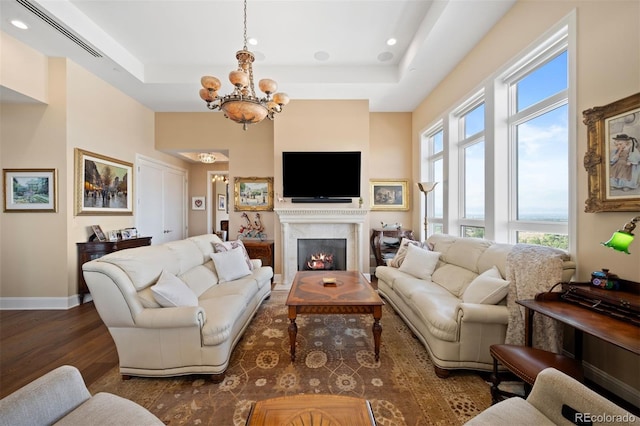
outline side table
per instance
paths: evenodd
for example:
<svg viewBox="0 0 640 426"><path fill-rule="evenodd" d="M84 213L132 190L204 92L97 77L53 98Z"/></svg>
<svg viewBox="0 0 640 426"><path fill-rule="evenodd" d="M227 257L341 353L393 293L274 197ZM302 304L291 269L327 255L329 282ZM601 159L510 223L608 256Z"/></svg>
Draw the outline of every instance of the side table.
<svg viewBox="0 0 640 426"><path fill-rule="evenodd" d="M84 278L82 271L82 265L87 262L101 257L109 253L125 249L151 245L151 237L140 237L132 239L113 241L93 241L77 243L78 265L78 292L81 297L82 304L86 295L90 293Z"/></svg>
<svg viewBox="0 0 640 426"><path fill-rule="evenodd" d="M402 239L405 238L413 240L414 236L412 230L400 229L373 229L370 240L370 244L376 261L376 266L386 265L386 260L394 257L400 246Z"/></svg>
<svg viewBox="0 0 640 426"><path fill-rule="evenodd" d="M260 259L263 266L270 266L274 268L274 240L257 240L243 239L242 241L248 253L250 258L255 259Z"/></svg>

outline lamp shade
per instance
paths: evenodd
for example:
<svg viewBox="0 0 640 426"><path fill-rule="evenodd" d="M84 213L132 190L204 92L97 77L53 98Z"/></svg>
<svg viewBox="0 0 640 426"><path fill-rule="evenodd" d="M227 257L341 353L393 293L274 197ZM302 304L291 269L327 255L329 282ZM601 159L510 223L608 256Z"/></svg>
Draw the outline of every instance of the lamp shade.
<svg viewBox="0 0 640 426"><path fill-rule="evenodd" d="M631 243L634 239L634 235L633 234L621 231L616 231L608 241L601 244L612 249L630 254L628 248Z"/></svg>

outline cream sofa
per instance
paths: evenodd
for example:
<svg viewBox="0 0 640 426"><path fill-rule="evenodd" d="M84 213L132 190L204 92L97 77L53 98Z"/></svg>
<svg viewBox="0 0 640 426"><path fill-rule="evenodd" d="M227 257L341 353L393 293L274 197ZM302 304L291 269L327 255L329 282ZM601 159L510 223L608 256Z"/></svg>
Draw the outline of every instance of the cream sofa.
<svg viewBox="0 0 640 426"><path fill-rule="evenodd" d="M465 426L479 426L483 425L492 426L528 425L535 426L555 425L568 426L577 424L618 425L640 424L640 419L636 416L611 402L571 377L553 368L547 368L538 374L531 392L526 400L520 397L512 397L493 405L465 424Z"/></svg>
<svg viewBox="0 0 640 426"><path fill-rule="evenodd" d="M232 351L263 300L270 295L273 268L261 266L260 260L238 259L236 249L214 255L214 244L223 243L215 234L208 234L162 244L117 251L82 265L84 276L99 314L114 339L118 351L120 371L123 376L173 376L191 374L211 374L215 381L222 381ZM241 269L246 276L234 278ZM247 262L254 268L250 271Z"/></svg>
<svg viewBox="0 0 640 426"><path fill-rule="evenodd" d="M78 369L74 367L66 365L57 368L19 389L0 401L0 426L75 425L136 425L140 426L163 425L165 424L140 405L116 395L102 392L92 396L89 392Z"/></svg>
<svg viewBox="0 0 640 426"><path fill-rule="evenodd" d="M491 344L504 343L510 316L506 301L511 283L505 280L508 254L514 246L509 244L501 244L478 238L464 238L441 234L433 234L425 243L435 255L432 269L421 278L421 271L413 272L406 262L413 253L427 251L422 249L413 249L414 241L407 247L408 240L404 240L397 257L406 256L406 260L397 267L398 258L388 261L387 266L377 266L375 274L378 280L378 291L404 320L428 351L437 375L443 378L447 377L451 369L467 369L491 371L494 365L489 350ZM567 282L575 271L575 262L565 261L562 265L562 279ZM412 262L422 267L432 261L428 259L421 259L419 263Z"/></svg>

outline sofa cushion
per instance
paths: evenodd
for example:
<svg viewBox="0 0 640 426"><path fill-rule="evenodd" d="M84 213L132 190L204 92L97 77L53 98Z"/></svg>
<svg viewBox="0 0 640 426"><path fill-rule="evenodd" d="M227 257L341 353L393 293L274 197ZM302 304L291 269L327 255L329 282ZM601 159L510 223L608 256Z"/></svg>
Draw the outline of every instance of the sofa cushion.
<svg viewBox="0 0 640 426"><path fill-rule="evenodd" d="M210 254L214 264L220 282L225 282L234 280L251 274L251 271L248 266L243 251L243 247L238 246L230 251L224 251Z"/></svg>
<svg viewBox="0 0 640 426"><path fill-rule="evenodd" d="M154 245L122 250L120 250L106 255L97 260L101 262L111 263L124 271L130 279L136 290L141 290L155 283L160 276L163 270L176 274L179 274L179 263L173 252L163 245Z"/></svg>
<svg viewBox="0 0 640 426"><path fill-rule="evenodd" d="M427 291L421 291L414 294L410 302L408 303L411 308L423 321L430 333L437 338L441 340L453 342L458 341L458 325L457 310L460 300L450 294L442 294L435 296Z"/></svg>
<svg viewBox="0 0 640 426"><path fill-rule="evenodd" d="M113 394L100 392L79 406L73 411L54 424L58 426L62 426L73 425L73 426L90 424L95 425L137 425L142 426L161 425L165 424L143 407L132 401Z"/></svg>
<svg viewBox="0 0 640 426"><path fill-rule="evenodd" d="M193 241L187 240L177 240L175 241L171 241L164 244L173 254L179 265L179 269L176 275L183 273L198 265L202 265L203 261L202 253L198 247Z"/></svg>
<svg viewBox="0 0 640 426"><path fill-rule="evenodd" d="M210 257L206 263L194 267L180 275L178 277L188 285L198 297L206 291L217 284L219 280L213 262Z"/></svg>
<svg viewBox="0 0 640 426"><path fill-rule="evenodd" d="M182 281L174 275L166 271L163 271L156 284L151 287L151 289L157 302L164 307L191 306L198 306L198 299L194 292Z"/></svg>
<svg viewBox="0 0 640 426"><path fill-rule="evenodd" d="M431 278L433 282L445 288L453 295L457 297L461 296L467 286L476 278L478 274L462 267L451 264L441 262L433 273Z"/></svg>
<svg viewBox="0 0 640 426"><path fill-rule="evenodd" d="M217 345L226 341L231 337L232 329L234 325L246 308L245 298L241 295L233 294L228 295L222 295L201 300L200 304L205 310L207 319L202 329L203 345Z"/></svg>
<svg viewBox="0 0 640 426"><path fill-rule="evenodd" d="M400 271L405 272L421 279L430 280L433 272L438 262L440 253L431 251L409 244L407 247L407 253L405 258L399 268Z"/></svg>
<svg viewBox="0 0 640 426"><path fill-rule="evenodd" d="M474 279L465 290L462 296L462 301L468 303L491 304L496 304L506 297L509 290L509 281L503 280L497 267L494 267L484 272Z"/></svg>
<svg viewBox="0 0 640 426"><path fill-rule="evenodd" d="M399 268L405 259L407 252L407 247L410 245L415 245L422 248L428 248L426 241L425 243L405 238L402 238L399 248L394 257L388 261L388 266Z"/></svg>
<svg viewBox="0 0 640 426"><path fill-rule="evenodd" d="M204 263L210 260L210 253L214 252L214 244L224 242L215 234L206 234L190 237L188 239L196 244L196 245L200 250L202 255L202 259L201 263Z"/></svg>
<svg viewBox="0 0 640 426"><path fill-rule="evenodd" d="M485 250L493 244L491 241L478 238L459 238L451 245L447 251L442 254L443 261L467 269L476 273L481 273L478 269L478 260Z"/></svg>
<svg viewBox="0 0 640 426"><path fill-rule="evenodd" d="M234 240L236 241L231 241L218 243L214 243L213 245L215 252L223 252L230 251L236 248L241 247L243 254L249 270L253 270L253 265L246 249L242 241L240 240Z"/></svg>

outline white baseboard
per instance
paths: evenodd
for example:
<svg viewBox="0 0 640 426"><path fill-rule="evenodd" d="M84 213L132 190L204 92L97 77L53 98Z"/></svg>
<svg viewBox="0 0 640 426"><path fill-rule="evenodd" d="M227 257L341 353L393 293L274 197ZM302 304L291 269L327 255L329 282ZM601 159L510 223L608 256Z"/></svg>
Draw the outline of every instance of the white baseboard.
<svg viewBox="0 0 640 426"><path fill-rule="evenodd" d="M80 295L74 295L67 297L4 297L0 298L0 310L66 310L71 308L80 304Z"/></svg>
<svg viewBox="0 0 640 426"><path fill-rule="evenodd" d="M588 363L583 361L584 372L586 378L601 386L605 389L611 392L622 399L632 404L637 407L640 407L640 390L636 389L604 372L604 371Z"/></svg>

